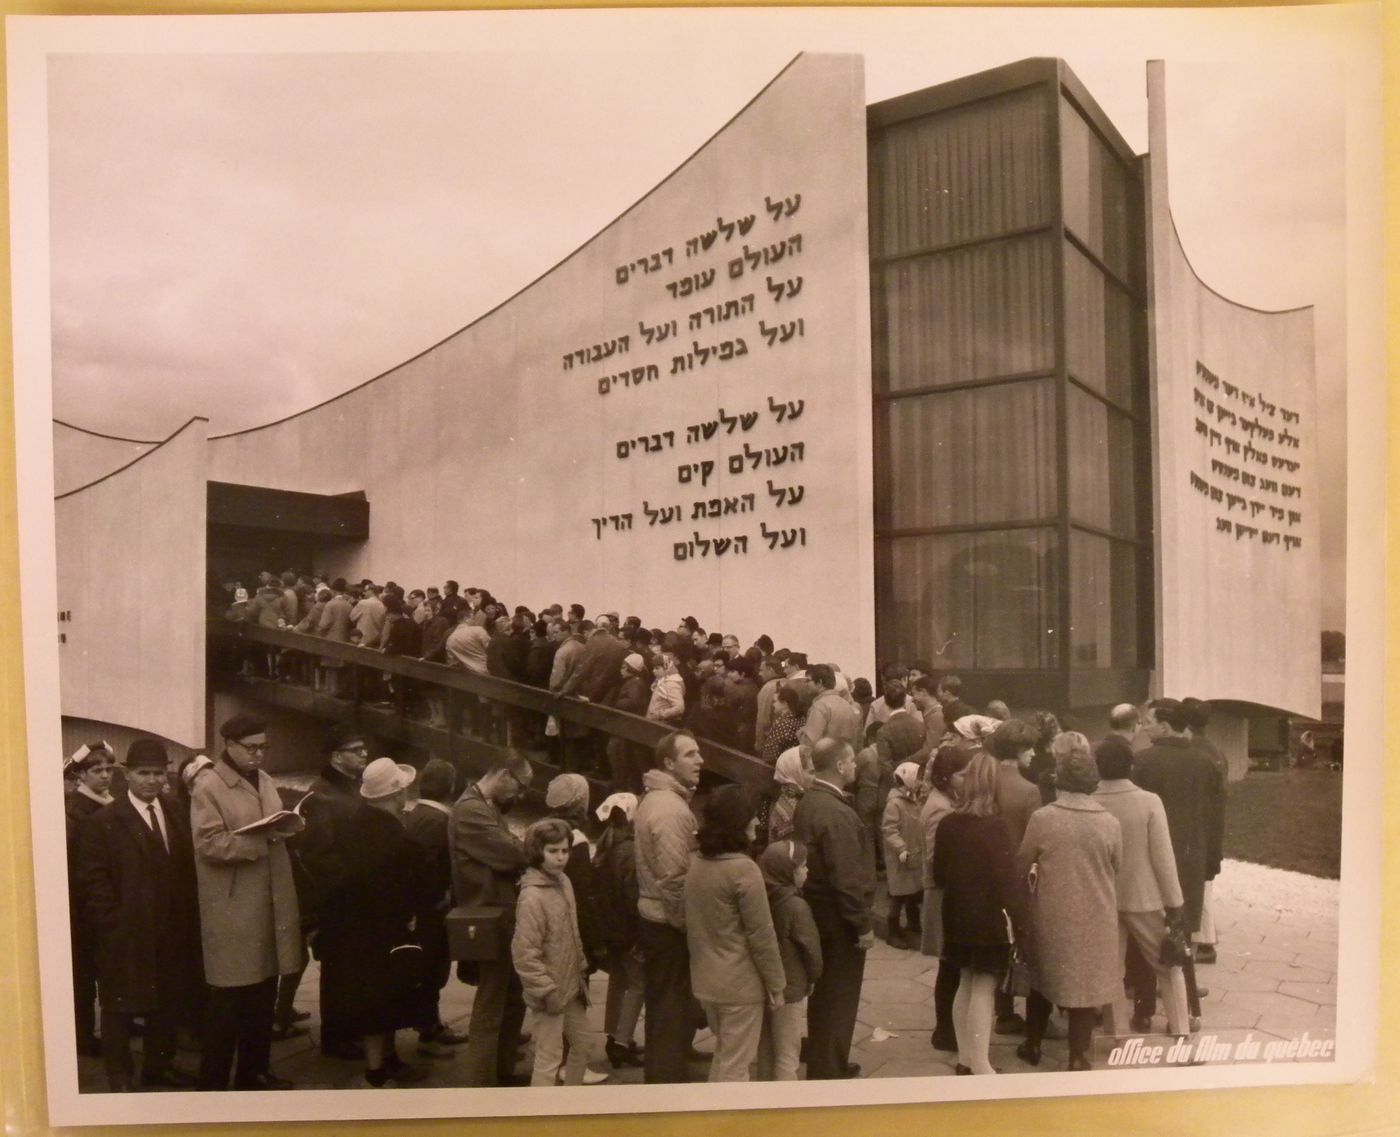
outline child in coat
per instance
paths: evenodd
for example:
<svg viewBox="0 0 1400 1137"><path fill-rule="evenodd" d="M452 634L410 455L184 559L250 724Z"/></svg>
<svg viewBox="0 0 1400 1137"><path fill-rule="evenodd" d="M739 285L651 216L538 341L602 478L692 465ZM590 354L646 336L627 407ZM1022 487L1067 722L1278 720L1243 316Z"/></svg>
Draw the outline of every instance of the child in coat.
<svg viewBox="0 0 1400 1137"><path fill-rule="evenodd" d="M800 841L782 840L771 843L759 858L786 978L783 1006L765 1009L757 1061L758 1081L796 1080L805 1015L804 1002L823 970L820 938L810 908L800 892L807 877L806 848Z"/></svg>
<svg viewBox="0 0 1400 1137"><path fill-rule="evenodd" d="M920 905L922 898L923 839L920 818L922 791L919 764L905 761L894 770L894 790L889 796L884 808L882 823L885 857L887 887L890 903L887 937L890 946L898 948L918 947L921 937ZM907 921L907 935L901 928L901 914Z"/></svg>
<svg viewBox="0 0 1400 1137"><path fill-rule="evenodd" d="M635 846L631 819L639 800L632 793L617 793L606 798L595 813L608 826L599 841L594 866L599 908L608 915L601 928L606 949L608 980L604 1023L607 1058L614 1068L642 1066L642 1052L635 1040L636 1025L643 1009L644 973L639 941L638 891Z"/></svg>
<svg viewBox="0 0 1400 1137"><path fill-rule="evenodd" d="M531 1086L552 1086L562 1065L564 1085L582 1084L587 1066L597 1053L599 1037L588 1025L586 983L587 963L579 930L572 886L565 872L573 839L569 824L555 817L534 822L525 833L524 844L528 867L521 880L516 925L511 947L513 963L521 981L527 1013L526 1028L533 1034L535 1051ZM564 1051L566 1040L570 1052L565 1066Z"/></svg>

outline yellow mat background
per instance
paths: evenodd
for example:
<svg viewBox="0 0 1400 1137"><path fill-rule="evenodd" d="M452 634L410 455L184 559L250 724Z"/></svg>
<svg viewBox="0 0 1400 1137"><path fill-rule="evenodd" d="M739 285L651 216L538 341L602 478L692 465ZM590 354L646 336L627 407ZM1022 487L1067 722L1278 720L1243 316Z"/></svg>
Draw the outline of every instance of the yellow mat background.
<svg viewBox="0 0 1400 1137"><path fill-rule="evenodd" d="M941 1131L965 1137L1124 1135L1318 1137L1400 1133L1400 1040L1389 1037L1389 1025L1400 1019L1400 903L1400 797L1393 776L1385 783L1380 1037L1375 1083L1343 1087L1297 1087L1059 1099L773 1111L489 1120L453 1119L410 1121L229 1124L160 1126L161 1133L223 1133L251 1137L304 1133L525 1137L544 1127L566 1126L573 1137L738 1137L762 1127L766 1137L817 1137L842 1130L852 1135ZM133 1137L141 1128L121 1126L51 1130L46 1115L28 806L23 670L19 634L18 574L10 284L7 268L0 271L0 592L8 601L0 621L0 1106L6 1135L19 1137L56 1132ZM1388 410L1389 435L1400 436L1400 383L1395 382L1400 347L1400 138L1400 0L1382 0L1385 59L1387 366L1392 397ZM416 3L326 2L123 3L117 1L81 3L0 0L0 15L202 14L462 9L476 7L600 7L589 3ZM1389 527L1386 585L1387 707L1400 705L1394 664L1400 644L1397 633L1395 508L1400 498L1400 471L1391 453L1386 474ZM0 265L9 266L8 194L0 205ZM8 153L4 116L0 115L0 156ZM1384 757L1387 767L1398 745L1387 736ZM1382 755L1357 752L1352 761L1379 761Z"/></svg>

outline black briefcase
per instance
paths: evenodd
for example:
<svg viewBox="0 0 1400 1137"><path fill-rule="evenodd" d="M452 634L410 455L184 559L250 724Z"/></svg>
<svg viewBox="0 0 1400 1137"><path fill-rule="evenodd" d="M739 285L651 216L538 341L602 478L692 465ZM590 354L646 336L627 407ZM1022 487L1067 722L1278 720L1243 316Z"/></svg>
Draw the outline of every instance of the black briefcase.
<svg viewBox="0 0 1400 1137"><path fill-rule="evenodd" d="M450 958L455 961L492 961L508 957L510 948L506 940L506 908L499 906L458 906L446 915L446 921Z"/></svg>

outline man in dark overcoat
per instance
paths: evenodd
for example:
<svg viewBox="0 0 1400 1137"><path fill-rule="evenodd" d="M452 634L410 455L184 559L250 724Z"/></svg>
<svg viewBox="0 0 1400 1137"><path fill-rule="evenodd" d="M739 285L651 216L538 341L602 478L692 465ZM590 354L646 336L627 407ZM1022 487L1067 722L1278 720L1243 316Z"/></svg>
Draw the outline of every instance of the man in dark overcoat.
<svg viewBox="0 0 1400 1137"><path fill-rule="evenodd" d="M127 791L89 818L80 838L79 875L90 923L97 936L98 987L101 1006L101 1042L109 1090L124 1093L136 1088L130 1042L132 1019L144 1018L144 1053L139 1087L192 1088L196 1079L174 1066L179 1013L201 980L198 910L192 843L187 819L162 798L168 772L165 746L154 738L138 738L127 751Z"/></svg>
<svg viewBox="0 0 1400 1137"><path fill-rule="evenodd" d="M473 785L468 787L454 805L448 827L454 900L458 906L501 906L504 910L499 958L479 962L465 1062L465 1081L470 1086L497 1086L512 1083L524 1014L523 990L510 956L519 878L526 866L523 844L507 827L504 815L531 784L533 772L528 760L518 752L510 751Z"/></svg>
<svg viewBox="0 0 1400 1137"><path fill-rule="evenodd" d="M866 953L874 942L870 914L876 885L870 835L845 791L855 778L856 764L853 749L843 741L824 737L811 748L815 775L812 786L799 802L794 817L796 838L807 846L809 874L804 891L821 939L823 973L809 998L807 1076L810 1080L855 1077L860 1068L848 1060L859 1005Z"/></svg>
<svg viewBox="0 0 1400 1137"><path fill-rule="evenodd" d="M447 1056L452 1046L467 1042L467 1036L451 1030L442 1023L439 1013L438 995L450 978L450 957L445 916L451 905L451 861L448 832L453 803L455 799L456 771L451 763L439 758L432 758L424 766L419 778L420 800L402 816L408 837L417 844L424 858L427 896L415 917L415 930L423 951L425 974L434 993L423 1022L415 1024L419 1030L419 1054L430 1057Z"/></svg>
<svg viewBox="0 0 1400 1137"><path fill-rule="evenodd" d="M1184 902L1182 924L1189 937L1200 929L1204 905L1205 882L1219 874L1222 859L1225 806L1225 775L1193 741L1189 710L1177 699L1163 698L1149 702L1142 729L1153 742L1136 756L1132 780L1141 788L1158 794L1165 809ZM1147 991L1153 984L1140 952L1128 951L1129 977L1137 991ZM1193 960L1184 962L1191 1016L1200 1017L1200 999L1207 993L1196 985Z"/></svg>
<svg viewBox="0 0 1400 1137"><path fill-rule="evenodd" d="M1140 787L1159 795L1164 806L1184 900L1184 922L1187 932L1195 932L1200 926L1205 881L1214 878L1221 868L1225 795L1225 779L1206 754L1193 745L1186 709L1179 700L1164 698L1149 702L1145 728L1154 740L1151 746L1136 756L1132 780Z"/></svg>
<svg viewBox="0 0 1400 1137"><path fill-rule="evenodd" d="M362 775L370 756L365 730L349 724L334 724L326 738L327 761L300 809L307 827L290 842L296 874L302 928L315 936L325 899L341 885L345 871L338 834L361 806L360 788ZM354 1039L341 1036L326 1021L335 1017L333 1007L327 1007L323 970L320 994L322 1017L321 1052L328 1057L355 1059L362 1057L362 1048ZM291 1003L301 976L284 976L279 984L278 1023L285 1029L290 1021Z"/></svg>

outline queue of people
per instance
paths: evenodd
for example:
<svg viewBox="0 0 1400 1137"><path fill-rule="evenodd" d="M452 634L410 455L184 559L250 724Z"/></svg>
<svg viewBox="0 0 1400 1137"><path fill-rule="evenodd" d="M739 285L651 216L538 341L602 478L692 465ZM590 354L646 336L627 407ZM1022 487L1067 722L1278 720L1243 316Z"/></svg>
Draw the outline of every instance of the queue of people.
<svg viewBox="0 0 1400 1137"><path fill-rule="evenodd" d="M460 1056L467 1086L598 1084L630 1065L652 1083L687 1082L697 1069L696 1031L707 1025L715 1038L709 1080L808 1079L859 1077L851 1052L880 873L886 881L888 942L939 958L930 1040L964 1074L989 1074L992 1035L1023 1034L1018 1059L1033 1068L1063 1009L1072 1069L1090 1069L1092 1032L1126 978L1134 996L1133 1030L1151 1030L1160 1003L1168 1032L1186 1035L1200 1019L1195 964L1212 958L1207 882L1220 871L1225 779L1220 761L1198 743L1208 704L1167 699L1113 709L1109 733L1096 747L1046 713L969 706L956 677L918 666L884 669L880 693L796 652L711 638L689 620L661 635L607 613L590 624L580 609L506 614L488 593L365 588L355 604L337 580L305 614L295 580L279 591L267 583L239 616L318 630L348 624L367 646L408 642L393 625L456 621L442 648L464 667L523 667L537 682L601 702L618 698L675 728L644 757L633 744L598 754L612 791L602 803L582 771L565 771L542 789L547 815L520 834L507 818L535 781L528 755L512 747L464 788L452 764L431 758L420 770L374 754L374 740L352 724L329 731L321 777L290 811L266 771L267 723L242 713L223 723L218 757L193 759L172 779L162 743L139 738L124 757L125 786L111 792L115 754L102 742L82 747L65 766L78 1049L103 1057L109 1089L176 1088L267 1090L291 1088L270 1069L271 1042L307 1031L293 1000L310 957L320 961L321 1053L361 1067L358 1084L371 1088L421 1084L433 1062ZM500 909L495 957L457 963L456 978L476 988L465 1033L444 1026L438 1000L452 977L446 915L455 907ZM697 732L768 759L773 787L755 799L735 785L697 795L703 766ZM603 1031L591 1027L588 977L608 972ZM199 1041L199 1069L180 1070L173 1057L181 1030ZM139 1077L128 1052L134 1020L146 1031ZM516 1074L533 1042L530 1074Z"/></svg>

